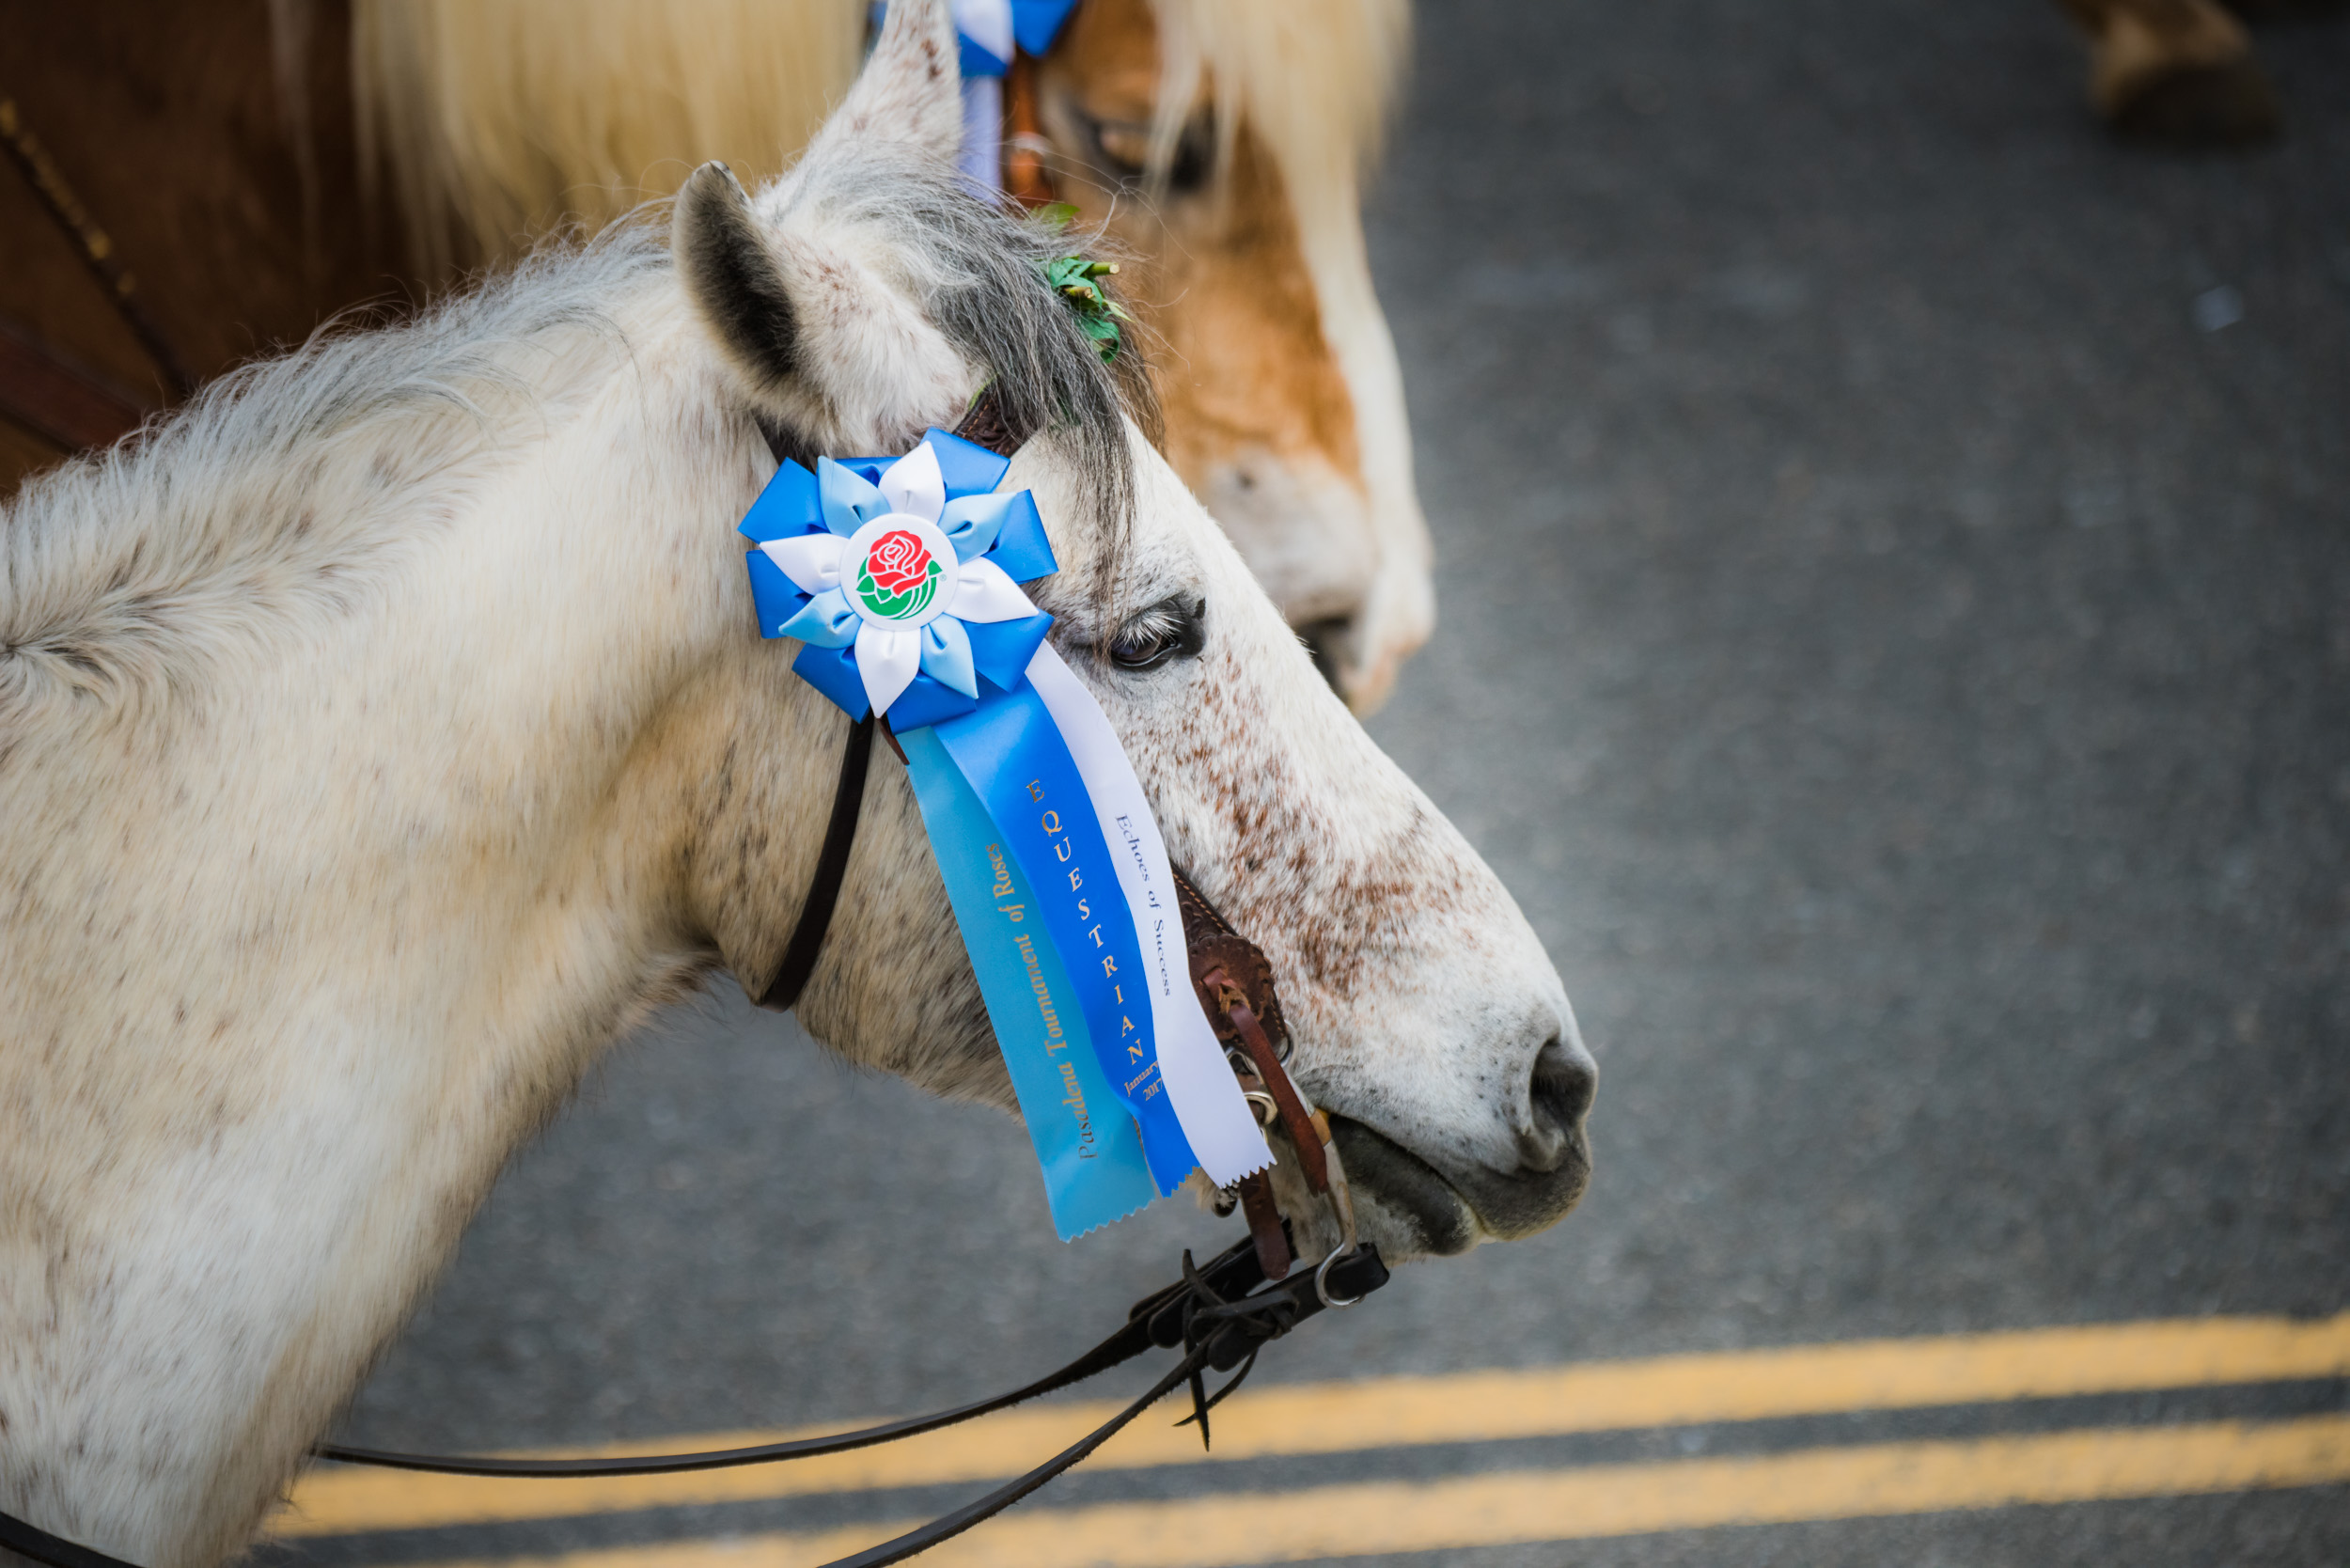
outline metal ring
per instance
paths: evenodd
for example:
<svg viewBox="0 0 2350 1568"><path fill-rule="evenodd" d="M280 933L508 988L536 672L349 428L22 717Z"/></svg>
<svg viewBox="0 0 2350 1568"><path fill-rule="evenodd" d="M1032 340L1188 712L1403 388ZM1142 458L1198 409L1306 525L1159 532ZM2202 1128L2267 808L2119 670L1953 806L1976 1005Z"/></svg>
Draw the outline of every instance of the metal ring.
<svg viewBox="0 0 2350 1568"><path fill-rule="evenodd" d="M1355 1248L1351 1246L1343 1250L1334 1251L1324 1259L1315 1271L1314 1285L1317 1295L1325 1308L1341 1309L1355 1305L1364 1298L1359 1295L1349 1298L1335 1298L1329 1294L1326 1283L1326 1276L1335 1263L1341 1259L1353 1255Z"/></svg>
<svg viewBox="0 0 2350 1568"><path fill-rule="evenodd" d="M1244 1090L1244 1098L1261 1110L1257 1119L1261 1128L1269 1128L1274 1125L1279 1115L1277 1103L1270 1093L1262 1090Z"/></svg>

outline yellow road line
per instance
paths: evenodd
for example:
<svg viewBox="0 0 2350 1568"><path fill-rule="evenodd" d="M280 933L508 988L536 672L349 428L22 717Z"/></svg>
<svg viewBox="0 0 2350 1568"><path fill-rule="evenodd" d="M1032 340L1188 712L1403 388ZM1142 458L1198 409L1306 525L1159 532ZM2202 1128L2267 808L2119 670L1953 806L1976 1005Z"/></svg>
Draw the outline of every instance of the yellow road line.
<svg viewBox="0 0 2350 1568"><path fill-rule="evenodd" d="M1215 1413L1215 1460L1542 1436L1620 1429L2350 1374L2350 1313L2317 1321L2246 1317L2167 1321L1722 1353L1451 1375L1254 1388ZM1107 1417L1115 1403L1089 1402L1027 1408L887 1448L783 1465L623 1481L500 1481L324 1466L303 1479L274 1528L281 1537L470 1524L877 1488L999 1480L1018 1473ZM1088 1466L1093 1469L1198 1463L1198 1438L1152 1416L1114 1439ZM785 1433L741 1433L674 1438L634 1450L722 1448L775 1440Z"/></svg>
<svg viewBox="0 0 2350 1568"><path fill-rule="evenodd" d="M937 1549L922 1560L942 1568L1221 1568L1358 1555L1585 1539L1671 1530L2305 1486L2350 1482L2350 1418L2329 1416L2267 1423L2223 1422L2166 1428L2086 1430L2034 1436L1810 1450L1779 1455L1494 1474L1421 1483L1385 1482L1184 1500L1016 1511ZM617 1548L445 1568L811 1568L911 1528L901 1524Z"/></svg>

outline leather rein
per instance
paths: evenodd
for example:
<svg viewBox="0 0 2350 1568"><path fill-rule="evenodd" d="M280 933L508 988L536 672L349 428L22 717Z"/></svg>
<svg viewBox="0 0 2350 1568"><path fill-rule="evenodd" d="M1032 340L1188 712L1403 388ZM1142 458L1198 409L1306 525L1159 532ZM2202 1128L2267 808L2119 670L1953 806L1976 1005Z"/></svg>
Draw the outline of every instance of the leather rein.
<svg viewBox="0 0 2350 1568"><path fill-rule="evenodd" d="M1196 993L1261 1123L1284 1131L1308 1190L1330 1203L1342 1240L1312 1271L1291 1276L1292 1241L1264 1171L1242 1179L1235 1200L1246 1215L1250 1234L1200 1266L1184 1251L1181 1278L1131 1306L1123 1325L1067 1365L1004 1394L921 1416L831 1435L722 1450L606 1458L542 1459L425 1455L320 1443L312 1451L320 1459L415 1471L488 1477L627 1477L721 1468L845 1452L935 1432L1074 1385L1155 1348L1183 1350L1182 1357L1140 1396L1073 1444L1018 1478L920 1527L822 1568L878 1568L904 1560L1000 1513L1078 1464L1160 1399L1187 1384L1201 1441L1209 1441L1209 1412L1246 1379L1263 1346L1327 1309L1350 1307L1387 1282L1388 1271L1372 1245L1357 1239L1350 1191L1327 1122L1285 1071L1288 1037L1268 957L1218 914L1180 871L1174 873ZM759 999L760 1006L788 1011L803 991L823 944L853 849L876 728L897 747L884 721L870 713L851 726L817 869L774 979ZM53 1568L139 1568L1 1513L0 1545ZM1018 447L992 394L984 392L955 433L1008 457ZM761 427L779 462L791 454L784 436ZM1210 1372L1233 1374L1211 1394L1204 1384Z"/></svg>

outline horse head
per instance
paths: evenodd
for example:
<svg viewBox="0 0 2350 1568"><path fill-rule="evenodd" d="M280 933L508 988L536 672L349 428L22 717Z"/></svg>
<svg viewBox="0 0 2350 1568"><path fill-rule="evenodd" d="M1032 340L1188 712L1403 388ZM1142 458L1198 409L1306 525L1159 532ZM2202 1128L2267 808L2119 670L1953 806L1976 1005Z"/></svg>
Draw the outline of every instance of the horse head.
<svg viewBox="0 0 2350 1568"><path fill-rule="evenodd" d="M947 173L957 133L950 31L943 9L899 6L859 84L798 167L753 197L715 165L689 179L675 208L673 251L737 404L807 451L903 450L926 425L951 426L989 377L1024 446L1005 483L1035 491L1062 567L1033 590L1063 650L1121 735L1179 867L1277 963L1304 1085L1334 1114L1374 1240L1392 1256L1458 1251L1483 1238L1522 1236L1556 1221L1580 1196L1589 1169L1583 1125L1594 1076L1559 979L1502 884L1335 698L1246 562L1130 417L1139 388L1106 370L1032 265L1060 241L963 196ZM1010 1105L1010 1090L902 777L885 766L869 786L851 887L798 1011L812 1032L849 1057L948 1094ZM784 850L769 826L825 803L784 807L753 781L805 770L750 725L738 727L703 803L706 917L736 975L759 996L780 956L812 849ZM742 666L746 707L773 706L778 661L756 647ZM1294 1214L1308 1212L1302 1188L1283 1195Z"/></svg>
<svg viewBox="0 0 2350 1568"><path fill-rule="evenodd" d="M1108 231L1132 259L1124 295L1166 346L1159 368L1169 462L1214 514L1337 689L1359 712L1377 707L1434 625L1430 543L1416 491L1400 370L1365 258L1358 197L1360 163L1378 132L1407 24L1401 4L1265 5L1231 0L1087 0L1036 71L1034 115L1051 193Z"/></svg>

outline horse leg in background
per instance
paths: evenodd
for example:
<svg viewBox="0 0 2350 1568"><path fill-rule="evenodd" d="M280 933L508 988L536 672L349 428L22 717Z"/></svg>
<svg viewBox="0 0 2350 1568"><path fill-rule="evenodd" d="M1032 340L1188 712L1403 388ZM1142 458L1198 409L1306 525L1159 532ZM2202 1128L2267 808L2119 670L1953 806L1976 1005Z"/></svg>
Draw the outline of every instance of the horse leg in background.
<svg viewBox="0 0 2350 1568"><path fill-rule="evenodd" d="M2059 0L2092 42L2091 98L2098 113L2118 133L2134 138L2186 147L2238 147L2274 139L2280 129L2280 111L2266 77L2252 54L2249 39L2242 24L2214 0Z"/></svg>

